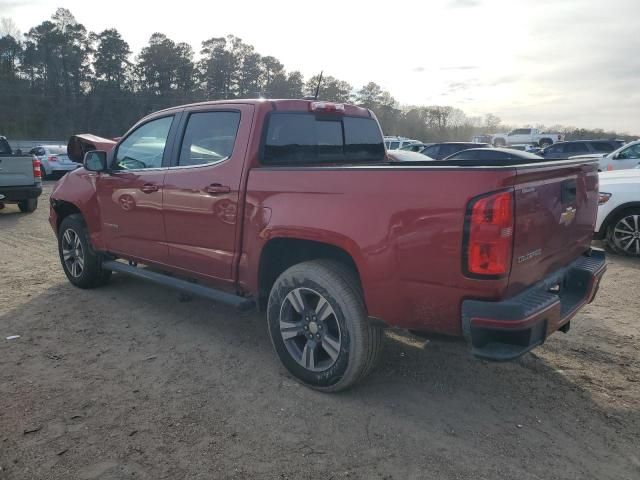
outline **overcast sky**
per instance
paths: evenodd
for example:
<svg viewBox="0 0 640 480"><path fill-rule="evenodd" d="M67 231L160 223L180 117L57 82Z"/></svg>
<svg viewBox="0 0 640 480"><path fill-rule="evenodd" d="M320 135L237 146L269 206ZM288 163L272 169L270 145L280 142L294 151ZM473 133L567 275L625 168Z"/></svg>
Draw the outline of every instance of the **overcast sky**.
<svg viewBox="0 0 640 480"><path fill-rule="evenodd" d="M233 33L254 46L260 54L277 56L289 70L299 69L307 78L320 70L359 86L371 80L389 90L401 104L435 104L456 106L469 115L493 113L512 124L557 124L606 128L640 135L640 0L491 0L369 1L327 0L311 2L303 0L245 0L223 1L189 0L162 2L61 0L0 0L0 16L12 18L23 32L50 16L59 5L67 8L92 32L117 27L136 55L156 30L175 40L189 42L197 53L203 40Z"/></svg>

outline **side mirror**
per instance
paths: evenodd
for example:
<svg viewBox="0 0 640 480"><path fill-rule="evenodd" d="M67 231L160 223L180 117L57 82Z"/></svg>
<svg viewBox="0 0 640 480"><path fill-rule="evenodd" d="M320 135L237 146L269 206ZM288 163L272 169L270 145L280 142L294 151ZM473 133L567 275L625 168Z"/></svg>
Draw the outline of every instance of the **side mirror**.
<svg viewBox="0 0 640 480"><path fill-rule="evenodd" d="M103 172L107 170L107 152L98 150L94 150L86 153L84 159L83 164L86 170L94 172Z"/></svg>

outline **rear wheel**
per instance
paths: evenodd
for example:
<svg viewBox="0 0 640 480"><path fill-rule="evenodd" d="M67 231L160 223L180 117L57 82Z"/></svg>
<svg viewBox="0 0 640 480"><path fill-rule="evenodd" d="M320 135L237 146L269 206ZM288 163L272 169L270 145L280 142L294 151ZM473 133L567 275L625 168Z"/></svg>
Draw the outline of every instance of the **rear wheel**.
<svg viewBox="0 0 640 480"><path fill-rule="evenodd" d="M495 139L493 143L494 147L504 147L506 144L505 140L501 139Z"/></svg>
<svg viewBox="0 0 640 480"><path fill-rule="evenodd" d="M543 148L547 147L553 144L553 142L549 139L544 138L546 139L542 139L539 141L539 145L542 149Z"/></svg>
<svg viewBox="0 0 640 480"><path fill-rule="evenodd" d="M40 166L41 176L42 180L45 180L47 178L47 174L46 170L43 165Z"/></svg>
<svg viewBox="0 0 640 480"><path fill-rule="evenodd" d="M19 202L18 201L18 206L21 212L26 213L30 213L34 212L37 208L38 203L38 199L36 198L32 198Z"/></svg>
<svg viewBox="0 0 640 480"><path fill-rule="evenodd" d="M629 256L640 257L640 208L632 208L622 212L614 218L607 229L606 242L610 249L616 253Z"/></svg>
<svg viewBox="0 0 640 480"><path fill-rule="evenodd" d="M275 282L269 298L267 316L269 332L274 348L282 363L293 376L303 383L318 390L335 392L349 387L364 378L373 368L381 350L383 331L368 320L360 287L354 272L340 263L327 260L319 260L298 264L285 271Z"/></svg>
<svg viewBox="0 0 640 480"><path fill-rule="evenodd" d="M95 252L90 244L86 224L80 215L75 214L65 217L61 223L58 233L59 256L66 276L72 284L81 288L94 288L106 284L111 276L111 271L102 269L102 259L99 253Z"/></svg>

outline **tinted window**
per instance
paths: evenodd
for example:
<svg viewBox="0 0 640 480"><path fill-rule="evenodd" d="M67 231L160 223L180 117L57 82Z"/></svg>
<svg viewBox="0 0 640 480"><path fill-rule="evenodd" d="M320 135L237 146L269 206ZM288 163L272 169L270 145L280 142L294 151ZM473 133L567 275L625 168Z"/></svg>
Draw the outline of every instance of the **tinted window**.
<svg viewBox="0 0 640 480"><path fill-rule="evenodd" d="M532 129L517 129L512 132L513 135L515 135L530 134L531 130Z"/></svg>
<svg viewBox="0 0 640 480"><path fill-rule="evenodd" d="M210 112L192 113L189 117L182 142L178 165L187 166L217 163L229 157L232 152L240 119L240 112L219 112Z"/></svg>
<svg viewBox="0 0 640 480"><path fill-rule="evenodd" d="M577 142L573 143L566 143L564 146L564 152L567 153L582 153L589 152L589 150L586 144L582 142Z"/></svg>
<svg viewBox="0 0 640 480"><path fill-rule="evenodd" d="M172 123L173 116L153 120L139 127L132 133L119 145L115 160L114 168L122 170L154 168L161 167L165 147L169 131Z"/></svg>
<svg viewBox="0 0 640 480"><path fill-rule="evenodd" d="M345 152L348 160L382 160L384 157L384 149L382 145L380 129L377 122L371 119L352 117L343 117L345 145Z"/></svg>
<svg viewBox="0 0 640 480"><path fill-rule="evenodd" d="M564 149L565 144L557 144L544 149L545 154L554 154L561 153L565 150Z"/></svg>
<svg viewBox="0 0 640 480"><path fill-rule="evenodd" d="M465 150L469 148L465 145L449 144L444 144L440 146L440 150L439 152L440 156L445 157L446 157L462 150Z"/></svg>
<svg viewBox="0 0 640 480"><path fill-rule="evenodd" d="M383 140L377 123L374 119L355 117L343 117L308 114L274 113L270 117L266 136L263 159L264 163L273 164L369 161L383 161L385 156Z"/></svg>
<svg viewBox="0 0 640 480"><path fill-rule="evenodd" d="M390 142L390 144L389 149L394 150L399 148L400 143L396 141L392 142Z"/></svg>
<svg viewBox="0 0 640 480"><path fill-rule="evenodd" d="M428 147L427 147L423 150L419 153L421 153L435 159L438 154L440 145L433 145Z"/></svg>
<svg viewBox="0 0 640 480"><path fill-rule="evenodd" d="M607 142L592 142L591 144L594 150L598 152L609 152L613 151L616 147L612 144Z"/></svg>

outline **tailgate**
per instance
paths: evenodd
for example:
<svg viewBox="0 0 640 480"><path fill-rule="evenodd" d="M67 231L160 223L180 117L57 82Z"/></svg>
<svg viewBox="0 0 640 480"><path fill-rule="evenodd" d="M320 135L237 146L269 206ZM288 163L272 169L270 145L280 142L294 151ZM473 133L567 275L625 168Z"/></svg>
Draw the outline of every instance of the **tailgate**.
<svg viewBox="0 0 640 480"><path fill-rule="evenodd" d="M553 272L565 266L583 254L590 246L597 214L598 186L597 161L576 161L547 162L539 164L517 167L515 190L515 216L514 249L509 285L509 293L514 294L533 284Z"/></svg>
<svg viewBox="0 0 640 480"><path fill-rule="evenodd" d="M0 157L0 187L13 186L26 186L35 184L35 180L33 174L33 168L32 157Z"/></svg>

